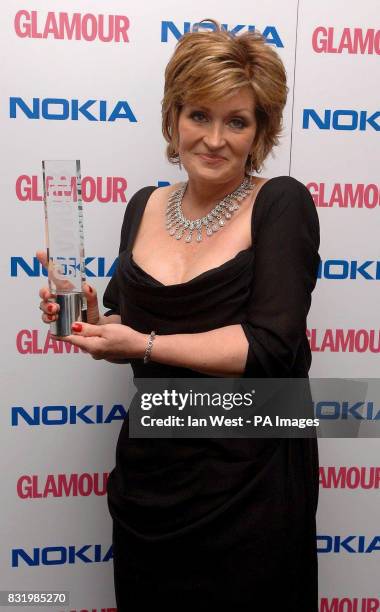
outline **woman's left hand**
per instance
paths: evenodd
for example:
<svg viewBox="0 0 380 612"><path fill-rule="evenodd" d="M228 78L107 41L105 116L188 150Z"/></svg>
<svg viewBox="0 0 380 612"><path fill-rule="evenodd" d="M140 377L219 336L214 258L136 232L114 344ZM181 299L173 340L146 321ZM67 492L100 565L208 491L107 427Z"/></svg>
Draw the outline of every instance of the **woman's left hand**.
<svg viewBox="0 0 380 612"><path fill-rule="evenodd" d="M125 325L116 323L113 324L95 325L79 322L75 322L72 327L73 334L65 337L65 341L69 342L74 345L91 354L92 357L97 360L104 359L112 361L123 360L133 358L142 358L144 354L147 340L147 336Z"/></svg>

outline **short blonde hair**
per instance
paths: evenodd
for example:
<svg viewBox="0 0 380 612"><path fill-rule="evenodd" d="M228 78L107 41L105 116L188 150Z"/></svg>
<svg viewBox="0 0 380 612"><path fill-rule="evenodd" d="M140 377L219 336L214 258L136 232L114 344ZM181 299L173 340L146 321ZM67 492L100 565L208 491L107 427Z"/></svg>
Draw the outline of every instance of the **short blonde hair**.
<svg viewBox="0 0 380 612"><path fill-rule="evenodd" d="M183 105L197 101L215 101L226 97L226 93L233 94L242 87L250 86L254 94L257 129L252 150L247 160L247 167L259 171L265 159L274 146L278 144L282 129L282 115L287 96L286 73L283 63L278 55L265 41L264 37L258 32L248 32L235 36L223 29L215 20L208 19L202 21L214 24L215 30L194 31L184 34L177 44L165 71L164 96L162 102L162 129L164 137L168 144L166 150L168 160L172 163L178 163L178 118Z"/></svg>

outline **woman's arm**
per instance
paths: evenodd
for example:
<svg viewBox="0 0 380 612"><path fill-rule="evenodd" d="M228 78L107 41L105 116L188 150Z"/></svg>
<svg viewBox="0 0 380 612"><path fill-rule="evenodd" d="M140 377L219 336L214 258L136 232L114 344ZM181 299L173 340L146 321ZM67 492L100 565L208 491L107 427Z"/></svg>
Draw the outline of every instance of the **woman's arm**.
<svg viewBox="0 0 380 612"><path fill-rule="evenodd" d="M192 369L211 376L240 377L244 370L247 358L248 342L241 326L237 324L200 333L188 334L159 335L155 337L151 354L151 360L169 365ZM68 336L64 339L89 353L96 359L105 359L111 362L126 363L128 359L143 359L150 335L136 331L127 325L113 324L94 325L78 322L73 325L73 335Z"/></svg>
<svg viewBox="0 0 380 612"><path fill-rule="evenodd" d="M254 233L255 251L252 292L247 306L245 319L240 324L228 326L203 333L155 337L151 354L152 360L172 365L185 367L216 376L280 377L287 376L291 373L300 343L306 338L306 321L311 301L311 294L315 286L319 261L319 223L314 203L306 187L291 177L281 177L271 182L270 191L266 191L267 205L261 209L261 218L256 217L256 229Z"/></svg>
<svg viewBox="0 0 380 612"><path fill-rule="evenodd" d="M241 377L245 369L248 350L248 342L241 325L237 324L201 333L187 334L159 335L155 337L151 353L151 360L157 362L168 365L192 369L207 375L219 377Z"/></svg>
<svg viewBox="0 0 380 612"><path fill-rule="evenodd" d="M267 192L267 201L260 218L256 217L255 254L252 291L243 320L239 323L200 333L189 334L157 335L153 343L150 359L159 363L191 369L209 375L229 377L281 377L290 375L301 342L306 339L306 321L316 280L319 261L319 225L314 203L306 187L291 177L280 177L271 183L271 192ZM146 333L141 333L127 326L110 324L97 326L85 325L66 339L85 349L98 359L143 359L149 338ZM118 302L113 298L108 306Z"/></svg>
<svg viewBox="0 0 380 612"><path fill-rule="evenodd" d="M116 314L112 314L107 316L103 315L99 316L98 325L102 325L114 323L119 324L121 323L121 319L120 315Z"/></svg>

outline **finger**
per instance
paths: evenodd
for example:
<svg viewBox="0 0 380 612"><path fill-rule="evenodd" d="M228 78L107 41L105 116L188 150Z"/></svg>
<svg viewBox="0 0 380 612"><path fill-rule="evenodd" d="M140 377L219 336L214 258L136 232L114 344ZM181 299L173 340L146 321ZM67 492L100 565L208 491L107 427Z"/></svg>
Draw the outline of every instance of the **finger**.
<svg viewBox="0 0 380 612"><path fill-rule="evenodd" d="M72 328L73 334L74 332L76 336L79 335L83 337L101 337L103 333L103 326L100 326L87 323L80 322L76 321L78 322L73 323Z"/></svg>
<svg viewBox="0 0 380 612"><path fill-rule="evenodd" d="M36 252L36 256L39 261L44 268L47 269L48 265L47 255L46 251L43 251L41 250Z"/></svg>
<svg viewBox="0 0 380 612"><path fill-rule="evenodd" d="M99 312L97 294L96 289L87 283L85 283L83 288L87 302L87 322L91 324L96 325L99 319Z"/></svg>
<svg viewBox="0 0 380 612"><path fill-rule="evenodd" d="M91 352L90 350L89 343L89 339L83 337L79 335L67 335L69 336L65 336L65 342L68 342L75 346L77 346L87 352Z"/></svg>
<svg viewBox="0 0 380 612"><path fill-rule="evenodd" d="M43 300L42 302L41 300L39 307L45 314L54 315L58 313L60 309L59 305L56 303L50 302Z"/></svg>
<svg viewBox="0 0 380 612"><path fill-rule="evenodd" d="M49 287L42 287L39 291L39 295L42 299L47 301L49 299L55 298L55 295L51 293Z"/></svg>
<svg viewBox="0 0 380 612"><path fill-rule="evenodd" d="M97 300L97 292L95 288L87 283L84 283L83 288L83 290L85 294L88 301L92 302L96 300Z"/></svg>
<svg viewBox="0 0 380 612"><path fill-rule="evenodd" d="M41 318L44 323L49 324L57 320L58 318L59 317L55 315L51 315L43 314Z"/></svg>
<svg viewBox="0 0 380 612"><path fill-rule="evenodd" d="M69 342L75 346L77 346L86 352L93 354L97 354L100 349L99 343L100 339L93 337L84 337L80 335L70 335L65 337L65 341Z"/></svg>

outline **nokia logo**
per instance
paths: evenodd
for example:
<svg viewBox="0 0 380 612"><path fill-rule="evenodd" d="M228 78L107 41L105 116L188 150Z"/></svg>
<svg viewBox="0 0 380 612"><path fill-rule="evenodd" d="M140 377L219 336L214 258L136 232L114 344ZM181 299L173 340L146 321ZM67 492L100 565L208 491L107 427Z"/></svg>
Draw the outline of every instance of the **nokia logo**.
<svg viewBox="0 0 380 612"><path fill-rule="evenodd" d="M111 106L106 100L98 100L92 99L81 102L77 99L51 98L32 98L32 101L27 101L20 97L10 97L10 104L9 115L11 119L15 119L21 113L28 119L36 120L40 119L51 120L73 120L84 119L95 122L113 122L119 119L126 119L134 124L137 120L127 101L123 100L117 102Z"/></svg>
<svg viewBox="0 0 380 612"><path fill-rule="evenodd" d="M380 280L380 261L368 260L361 262L357 260L352 260L334 259L332 260L321 260L318 271L318 278L321 278L337 280L344 280L348 279L355 280L359 278L367 280Z"/></svg>
<svg viewBox="0 0 380 612"><path fill-rule="evenodd" d="M345 420L353 418L360 420L380 420L380 409L376 408L373 401L363 402L365 401L359 401L352 404L347 401L340 402L336 401L322 401L313 403L316 417L322 420L336 420L341 419Z"/></svg>
<svg viewBox="0 0 380 612"><path fill-rule="evenodd" d="M161 42L167 43L170 35L177 41L185 34L189 32L194 31L198 28L199 24L196 22L192 23L187 21L183 22L182 26L172 21L161 21ZM283 48L284 45L276 28L274 25L267 25L260 31L265 39L266 43L276 46L278 48ZM230 34L235 35L243 31L254 32L256 29L256 25L236 24L237 25L227 24L221 24L222 29L227 30ZM202 30L206 29L215 30L215 25L212 23L201 23Z"/></svg>
<svg viewBox="0 0 380 612"><path fill-rule="evenodd" d="M21 271L28 276L33 278L42 276L47 277L47 271L40 263L36 257L32 258L31 262L29 262L22 257L18 256L12 256L10 264L10 277L18 277ZM86 257L84 261L84 272L87 277L111 277L115 271L118 258L113 261L111 265L107 264L104 257ZM80 272L80 263L73 264L73 276Z"/></svg>
<svg viewBox="0 0 380 612"><path fill-rule="evenodd" d="M112 546L107 548L99 544L89 544L79 548L75 546L57 546L40 548L36 547L29 552L22 548L12 549L11 553L12 563L12 567L19 567L20 561L30 566L75 564L79 562L86 563L101 563L110 561L113 557L112 552Z"/></svg>
<svg viewBox="0 0 380 612"><path fill-rule="evenodd" d="M11 426L18 426L21 420L29 426L36 426L45 425L50 426L71 425L75 425L79 423L90 424L107 424L116 421L124 420L128 412L122 404L116 404L108 408L101 404L88 404L83 406L71 405L56 405L34 406L31 408L27 408L20 406L13 406L11 409Z"/></svg>
<svg viewBox="0 0 380 612"><path fill-rule="evenodd" d="M362 535L337 536L323 535L317 535L317 551L320 553L338 553L345 552L352 553L364 553L368 554L380 551L380 536L378 535L373 537Z"/></svg>
<svg viewBox="0 0 380 612"><path fill-rule="evenodd" d="M366 131L368 127L380 132L380 111L376 111L371 113L365 110L360 111L341 109L340 110L326 109L323 111L318 111L309 108L303 110L302 129L310 129L310 121L318 128L322 130L353 131L355 130Z"/></svg>

